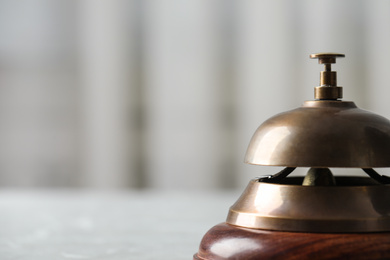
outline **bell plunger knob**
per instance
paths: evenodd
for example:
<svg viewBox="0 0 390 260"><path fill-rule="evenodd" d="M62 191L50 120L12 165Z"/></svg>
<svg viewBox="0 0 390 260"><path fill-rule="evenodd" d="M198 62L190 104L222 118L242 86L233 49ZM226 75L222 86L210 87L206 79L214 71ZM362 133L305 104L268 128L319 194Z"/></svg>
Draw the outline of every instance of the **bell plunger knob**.
<svg viewBox="0 0 390 260"><path fill-rule="evenodd" d="M315 88L315 99L320 100L336 100L342 98L342 87L337 86L337 72L331 70L331 64L336 63L336 58L342 58L346 56L344 54L334 53L317 53L312 55L311 53L310 58L314 59L318 59L319 64L325 64L325 70L320 72L320 86Z"/></svg>

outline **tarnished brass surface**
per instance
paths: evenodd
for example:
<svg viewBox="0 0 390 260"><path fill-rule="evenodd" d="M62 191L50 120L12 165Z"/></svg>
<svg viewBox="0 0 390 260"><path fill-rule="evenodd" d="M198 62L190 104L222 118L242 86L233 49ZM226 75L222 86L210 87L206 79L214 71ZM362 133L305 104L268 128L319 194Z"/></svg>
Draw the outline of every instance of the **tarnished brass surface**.
<svg viewBox="0 0 390 260"><path fill-rule="evenodd" d="M309 58L316 59L317 57L319 64L327 64L334 63L336 62L336 58L344 58L346 54L328 52L324 52L323 53L319 53L311 54Z"/></svg>
<svg viewBox="0 0 390 260"><path fill-rule="evenodd" d="M284 231L317 232L339 233L343 232L377 232L390 231L390 185L380 185L370 178L360 177L336 177L337 186L300 186L304 178L298 177L290 177L285 179L283 184L275 184L260 182L256 179L251 181L239 199L230 209L227 219L227 223L243 227L261 229Z"/></svg>
<svg viewBox="0 0 390 260"><path fill-rule="evenodd" d="M315 99L320 100L336 100L342 98L342 87L337 86L337 72L331 70L331 64L336 62L336 58L341 57L345 57L345 54L333 53L319 53L315 54L311 54L309 58L315 59L313 58L318 58L320 64L325 64L325 70L320 72L320 86L315 88Z"/></svg>
<svg viewBox="0 0 390 260"><path fill-rule="evenodd" d="M315 87L315 99L320 100L335 100L339 99L343 97L343 88L338 86L317 86L319 87Z"/></svg>
<svg viewBox="0 0 390 260"><path fill-rule="evenodd" d="M267 120L257 129L250 142L245 158L246 163L258 165L323 168L328 167L348 167L365 168L390 167L390 121L382 116L357 108L353 102L339 101L306 101L302 107L279 114Z"/></svg>
<svg viewBox="0 0 390 260"><path fill-rule="evenodd" d="M321 71L320 74L320 86L337 86L337 72L335 71Z"/></svg>
<svg viewBox="0 0 390 260"><path fill-rule="evenodd" d="M310 168L302 183L303 186L332 186L336 185L336 182L334 177L331 171L327 168Z"/></svg>

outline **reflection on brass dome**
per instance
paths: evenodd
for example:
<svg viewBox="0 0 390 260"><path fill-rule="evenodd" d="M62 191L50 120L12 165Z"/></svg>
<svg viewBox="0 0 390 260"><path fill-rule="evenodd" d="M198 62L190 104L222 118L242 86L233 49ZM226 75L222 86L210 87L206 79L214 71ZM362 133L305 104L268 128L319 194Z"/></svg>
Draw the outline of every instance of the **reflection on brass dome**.
<svg viewBox="0 0 390 260"><path fill-rule="evenodd" d="M357 108L353 102L349 102L333 100L317 100L315 101L306 101L300 108L279 114L265 121L257 130L251 140L246 155L245 162L251 164L277 166L300 167L350 167L363 168L390 167L390 120L370 112Z"/></svg>

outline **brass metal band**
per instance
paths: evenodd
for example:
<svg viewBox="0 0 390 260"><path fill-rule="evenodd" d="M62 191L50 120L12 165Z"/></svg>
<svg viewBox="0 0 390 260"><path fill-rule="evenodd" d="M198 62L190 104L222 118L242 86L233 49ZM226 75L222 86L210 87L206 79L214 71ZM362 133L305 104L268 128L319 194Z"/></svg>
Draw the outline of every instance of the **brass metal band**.
<svg viewBox="0 0 390 260"><path fill-rule="evenodd" d="M320 100L332 100L341 99L343 96L342 87L336 86L317 86L319 87L315 87L315 99Z"/></svg>

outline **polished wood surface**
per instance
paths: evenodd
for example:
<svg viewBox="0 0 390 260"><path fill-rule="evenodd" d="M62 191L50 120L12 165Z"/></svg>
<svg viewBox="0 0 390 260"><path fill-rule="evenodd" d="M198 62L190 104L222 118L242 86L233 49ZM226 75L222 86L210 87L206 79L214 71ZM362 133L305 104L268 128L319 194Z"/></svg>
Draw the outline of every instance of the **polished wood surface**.
<svg viewBox="0 0 390 260"><path fill-rule="evenodd" d="M225 223L221 223L213 227L206 233L201 242L198 253L194 255L194 259L198 260L241 259L249 260L253 259L334 259L390 259L390 232L382 233L312 233L287 232L271 231L242 228L230 225Z"/></svg>

